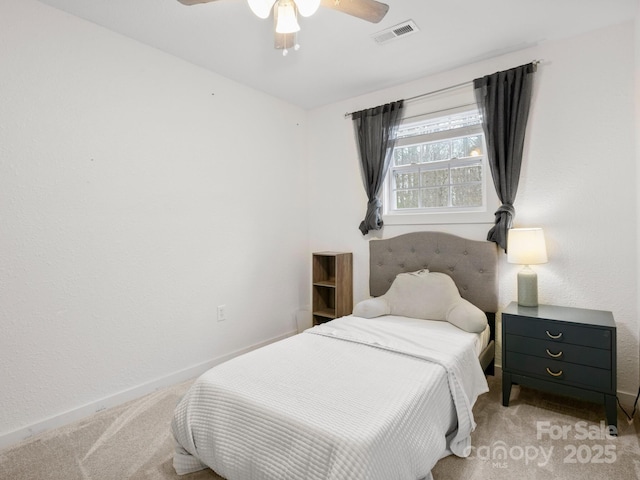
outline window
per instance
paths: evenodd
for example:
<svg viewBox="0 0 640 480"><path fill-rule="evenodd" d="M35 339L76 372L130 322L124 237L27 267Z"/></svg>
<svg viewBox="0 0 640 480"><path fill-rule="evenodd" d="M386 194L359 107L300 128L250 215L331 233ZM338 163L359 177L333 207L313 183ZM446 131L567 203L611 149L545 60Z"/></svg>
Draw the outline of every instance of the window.
<svg viewBox="0 0 640 480"><path fill-rule="evenodd" d="M485 212L487 208L486 195L487 173L486 152L480 114L477 110L467 110L462 112L410 122L405 121L398 131L398 137L386 181L385 214L390 215L423 214L428 213Z"/></svg>

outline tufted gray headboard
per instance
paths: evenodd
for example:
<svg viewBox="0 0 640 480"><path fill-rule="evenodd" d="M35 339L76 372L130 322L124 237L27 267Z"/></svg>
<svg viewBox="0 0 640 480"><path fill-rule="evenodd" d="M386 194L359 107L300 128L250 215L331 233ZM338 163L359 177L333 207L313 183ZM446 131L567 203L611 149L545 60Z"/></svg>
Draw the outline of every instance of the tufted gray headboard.
<svg viewBox="0 0 640 480"><path fill-rule="evenodd" d="M426 268L431 271L445 273L452 277L459 290L462 297L486 312L496 312L498 308L497 276L498 256L497 245L492 242L471 240L440 232L414 232L387 239L369 241L370 255L370 294L375 297L385 294L397 274Z"/></svg>

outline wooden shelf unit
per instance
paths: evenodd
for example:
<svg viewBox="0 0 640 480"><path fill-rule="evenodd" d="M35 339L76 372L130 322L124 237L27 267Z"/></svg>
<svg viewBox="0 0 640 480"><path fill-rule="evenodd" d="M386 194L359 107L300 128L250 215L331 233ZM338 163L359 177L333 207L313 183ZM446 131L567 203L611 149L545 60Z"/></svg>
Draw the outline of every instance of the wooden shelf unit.
<svg viewBox="0 0 640 480"><path fill-rule="evenodd" d="M312 254L312 298L313 324L317 325L339 317L351 314L353 307L353 294L352 253L338 252L318 252Z"/></svg>

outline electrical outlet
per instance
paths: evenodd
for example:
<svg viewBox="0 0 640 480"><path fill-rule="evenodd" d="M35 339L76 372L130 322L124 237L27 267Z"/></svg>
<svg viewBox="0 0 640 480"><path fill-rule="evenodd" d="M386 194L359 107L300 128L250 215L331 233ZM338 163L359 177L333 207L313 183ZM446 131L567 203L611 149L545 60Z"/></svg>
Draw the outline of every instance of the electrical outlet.
<svg viewBox="0 0 640 480"><path fill-rule="evenodd" d="M219 305L217 308L217 320L218 322L225 321L226 319L226 305Z"/></svg>

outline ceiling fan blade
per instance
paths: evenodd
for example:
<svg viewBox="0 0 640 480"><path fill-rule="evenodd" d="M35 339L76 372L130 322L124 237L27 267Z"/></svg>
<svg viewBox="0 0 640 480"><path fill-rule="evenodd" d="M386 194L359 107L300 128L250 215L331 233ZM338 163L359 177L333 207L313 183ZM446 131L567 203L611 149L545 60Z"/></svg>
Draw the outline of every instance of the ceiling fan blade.
<svg viewBox="0 0 640 480"><path fill-rule="evenodd" d="M377 23L381 21L389 10L389 5L373 0L322 0L320 4L324 7L336 10L359 18L373 23Z"/></svg>
<svg viewBox="0 0 640 480"><path fill-rule="evenodd" d="M178 0L181 4L185 5L190 6L198 4L208 3L213 2L218 0Z"/></svg>

